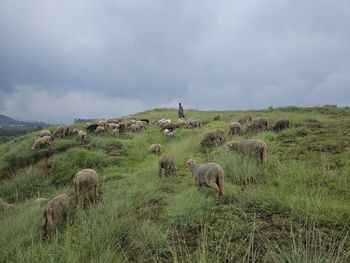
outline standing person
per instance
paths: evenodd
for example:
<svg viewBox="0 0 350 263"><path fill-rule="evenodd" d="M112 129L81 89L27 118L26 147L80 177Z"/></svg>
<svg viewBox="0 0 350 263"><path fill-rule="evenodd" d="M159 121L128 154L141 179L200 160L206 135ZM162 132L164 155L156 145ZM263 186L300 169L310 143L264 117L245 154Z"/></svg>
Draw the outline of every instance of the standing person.
<svg viewBox="0 0 350 263"><path fill-rule="evenodd" d="M183 118L185 118L184 111L183 107L182 106L180 102L179 104L178 115L180 119Z"/></svg>

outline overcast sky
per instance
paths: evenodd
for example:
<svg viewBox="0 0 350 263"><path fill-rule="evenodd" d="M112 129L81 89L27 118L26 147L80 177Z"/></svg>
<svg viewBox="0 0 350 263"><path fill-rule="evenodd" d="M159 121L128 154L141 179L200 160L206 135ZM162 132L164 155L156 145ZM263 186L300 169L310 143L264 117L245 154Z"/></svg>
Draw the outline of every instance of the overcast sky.
<svg viewBox="0 0 350 263"><path fill-rule="evenodd" d="M350 0L258 0L240 1L178 0L174 1L154 0L73 0L0 0L0 113L22 120L38 120L50 122L69 122L78 117L88 118L118 116L158 107L177 107L177 102L182 102L185 108L212 109L246 109L288 105L318 105L327 104L350 105Z"/></svg>

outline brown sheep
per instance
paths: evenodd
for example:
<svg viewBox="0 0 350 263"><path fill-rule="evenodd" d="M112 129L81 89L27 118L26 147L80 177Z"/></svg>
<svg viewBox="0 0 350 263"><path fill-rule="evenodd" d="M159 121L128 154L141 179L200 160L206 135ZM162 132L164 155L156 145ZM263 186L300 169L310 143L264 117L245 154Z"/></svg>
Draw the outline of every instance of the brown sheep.
<svg viewBox="0 0 350 263"><path fill-rule="evenodd" d="M201 190L202 186L205 185L214 188L216 194L216 199L218 200L222 198L224 194L224 170L219 164L211 162L198 165L195 160L190 159L186 162L191 172L198 190Z"/></svg>
<svg viewBox="0 0 350 263"><path fill-rule="evenodd" d="M227 146L230 150L245 154L254 158L261 163L262 163L266 162L267 156L267 146L265 142L261 140L255 139L244 139L235 142L231 142L227 143Z"/></svg>
<svg viewBox="0 0 350 263"><path fill-rule="evenodd" d="M273 130L276 131L280 131L284 129L289 128L289 123L290 123L288 119L280 119L282 120L278 120L273 127Z"/></svg>
<svg viewBox="0 0 350 263"><path fill-rule="evenodd" d="M39 137L48 136L50 136L51 138L52 135L50 131L48 130L44 130L39 133Z"/></svg>
<svg viewBox="0 0 350 263"><path fill-rule="evenodd" d="M55 136L59 136L61 139L67 137L65 136L69 135L69 131L70 127L68 126L58 126L53 134Z"/></svg>
<svg viewBox="0 0 350 263"><path fill-rule="evenodd" d="M98 136L99 135L105 132L105 128L102 126L97 126L95 132Z"/></svg>
<svg viewBox="0 0 350 263"><path fill-rule="evenodd" d="M160 155L161 148L161 144L153 144L149 147L148 151L153 153L157 155Z"/></svg>
<svg viewBox="0 0 350 263"><path fill-rule="evenodd" d="M264 131L268 129L268 119L263 117L261 118L254 119L249 125L248 124L247 131L252 131L259 130Z"/></svg>
<svg viewBox="0 0 350 263"><path fill-rule="evenodd" d="M42 224L44 237L50 239L54 233L54 232L57 228L58 224L62 222L66 219L68 212L69 212L70 202L69 198L67 194L60 194L48 202L44 211Z"/></svg>
<svg viewBox="0 0 350 263"><path fill-rule="evenodd" d="M82 130L79 130L78 133L78 138L79 144L85 144L87 140L87 132Z"/></svg>
<svg viewBox="0 0 350 263"><path fill-rule="evenodd" d="M114 128L112 131L113 135L117 137L119 137L120 133L118 128Z"/></svg>
<svg viewBox="0 0 350 263"><path fill-rule="evenodd" d="M248 115L244 115L240 117L238 121L241 125L243 125L247 123L252 121L252 117Z"/></svg>
<svg viewBox="0 0 350 263"><path fill-rule="evenodd" d="M32 147L32 151L34 151L44 146L48 145L50 149L52 149L51 138L50 136L45 136L43 137L42 137L38 139L33 143Z"/></svg>
<svg viewBox="0 0 350 263"><path fill-rule="evenodd" d="M158 173L159 177L161 177L162 169L166 170L165 171L165 176L171 176L175 174L176 167L175 166L175 161L173 157L167 154L162 154L164 155L160 156L158 164Z"/></svg>
<svg viewBox="0 0 350 263"><path fill-rule="evenodd" d="M74 180L73 179L74 184L76 201L78 202L80 198L89 198L91 194L96 198L99 196L98 191L98 175L95 170L91 169L85 169L76 173Z"/></svg>
<svg viewBox="0 0 350 263"><path fill-rule="evenodd" d="M225 140L224 134L225 136L225 131L222 129L216 129L211 131L210 131L204 134L204 135L200 143L203 146L207 146L211 144L215 141L218 140L221 142Z"/></svg>
<svg viewBox="0 0 350 263"><path fill-rule="evenodd" d="M190 119L192 120L187 120L187 125L188 127L197 128L197 127L200 128L202 124L202 121L198 119Z"/></svg>
<svg viewBox="0 0 350 263"><path fill-rule="evenodd" d="M241 133L241 124L238 122L231 122L229 125L229 135L236 135Z"/></svg>
<svg viewBox="0 0 350 263"><path fill-rule="evenodd" d="M99 120L101 121L97 121L97 125L100 126L104 127L105 129L107 125L107 122L104 120Z"/></svg>
<svg viewBox="0 0 350 263"><path fill-rule="evenodd" d="M186 121L181 119L178 119L175 123L175 127L178 128L185 126L186 126Z"/></svg>

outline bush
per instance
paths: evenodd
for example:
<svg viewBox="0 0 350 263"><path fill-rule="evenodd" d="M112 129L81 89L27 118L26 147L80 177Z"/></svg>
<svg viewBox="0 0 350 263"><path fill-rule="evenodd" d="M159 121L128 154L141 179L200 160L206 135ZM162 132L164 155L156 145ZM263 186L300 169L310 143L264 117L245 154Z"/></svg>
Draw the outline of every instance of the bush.
<svg viewBox="0 0 350 263"><path fill-rule="evenodd" d="M64 154L57 155L50 161L50 165L52 168L52 182L55 184L66 184L71 182L75 175L79 170L90 168L91 169L100 170L109 164L108 156L103 153L97 151L93 152L89 151L85 149L73 149Z"/></svg>
<svg viewBox="0 0 350 263"><path fill-rule="evenodd" d="M40 196L40 192L48 186L48 181L43 172L38 169L34 168L29 168L31 169L26 169L21 171L10 181L2 185L0 189L0 196L5 200L11 203L14 202L22 201L35 195Z"/></svg>

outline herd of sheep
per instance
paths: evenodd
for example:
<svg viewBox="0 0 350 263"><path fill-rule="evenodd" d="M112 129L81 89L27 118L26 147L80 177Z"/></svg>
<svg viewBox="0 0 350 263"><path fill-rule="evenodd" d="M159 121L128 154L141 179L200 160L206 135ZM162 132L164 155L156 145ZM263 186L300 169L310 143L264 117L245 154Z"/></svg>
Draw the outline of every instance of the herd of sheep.
<svg viewBox="0 0 350 263"><path fill-rule="evenodd" d="M121 133L126 131L137 132L142 131L152 124L158 127L165 136L172 137L175 135L175 130L182 127L194 128L198 128L202 126L202 121L198 119L185 120L179 119L174 123L169 119L163 119L152 121L145 119L138 120L132 119L111 119L104 121L98 121L94 123L88 123L84 126L85 130L81 130L75 129L71 132L69 126L58 126L52 135L50 131L46 130L41 132L33 140L32 151L36 150L44 146L52 147L51 142L54 137L64 138L70 134L77 134L77 139L80 144L86 143L89 131L101 136L107 129L111 129L113 136L119 137ZM268 129L268 122L267 118L260 118L252 119L252 116L244 115L237 121L228 124L228 131L221 129L214 129L205 133L199 144L202 147L207 147L225 141L226 132L229 135L241 135L253 131L264 131ZM215 196L217 200L221 200L224 195L224 170L219 164L212 162L197 164L197 161L191 159L187 161L187 165L193 177L195 184L199 191L203 186L212 187L215 191ZM43 232L45 237L50 238L54 232L59 222L63 222L69 212L70 200L67 194L60 194L48 202L43 214ZM75 196L77 205L83 200L92 197L96 200L99 195L98 174L93 169L86 169L77 172L73 181L74 183ZM236 141L231 141L226 144L228 150L237 152L252 157L260 163L266 162L267 154L267 145L264 141L256 139L243 139ZM159 156L158 165L158 176L162 177L162 169L167 177L174 176L177 170L174 157L168 154L161 154L162 146L158 142L150 146L148 151ZM272 129L278 131L289 127L289 120L283 119L276 122ZM213 120L220 120L220 116L215 116Z"/></svg>

